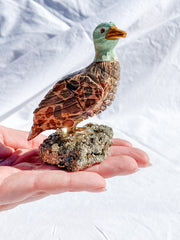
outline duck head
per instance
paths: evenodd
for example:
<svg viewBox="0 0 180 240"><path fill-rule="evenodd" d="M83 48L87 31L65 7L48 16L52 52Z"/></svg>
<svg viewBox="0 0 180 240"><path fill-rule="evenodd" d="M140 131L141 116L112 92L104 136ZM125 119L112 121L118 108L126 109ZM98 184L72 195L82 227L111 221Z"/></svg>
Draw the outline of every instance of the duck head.
<svg viewBox="0 0 180 240"><path fill-rule="evenodd" d="M117 57L114 51L114 47L116 46L118 42L121 37L126 37L126 32L118 29L115 25L114 23L110 22L106 23L102 23L98 25L95 29L93 33L93 39L96 53L94 61L96 62L103 61L110 61L117 60Z"/></svg>

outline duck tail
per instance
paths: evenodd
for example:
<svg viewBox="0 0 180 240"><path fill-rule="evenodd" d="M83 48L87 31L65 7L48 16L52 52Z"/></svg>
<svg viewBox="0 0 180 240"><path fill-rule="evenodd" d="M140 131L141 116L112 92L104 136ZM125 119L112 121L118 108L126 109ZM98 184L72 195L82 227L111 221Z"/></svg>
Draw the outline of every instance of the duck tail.
<svg viewBox="0 0 180 240"><path fill-rule="evenodd" d="M37 127L33 125L30 132L29 133L27 140L29 141L36 137L37 136L42 132L43 132L43 129L42 129L38 127L37 129Z"/></svg>

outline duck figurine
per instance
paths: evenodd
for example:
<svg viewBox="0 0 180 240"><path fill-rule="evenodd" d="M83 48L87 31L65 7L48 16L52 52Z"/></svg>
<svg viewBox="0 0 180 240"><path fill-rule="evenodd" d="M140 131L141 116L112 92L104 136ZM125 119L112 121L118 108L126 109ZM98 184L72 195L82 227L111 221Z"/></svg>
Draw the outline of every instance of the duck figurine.
<svg viewBox="0 0 180 240"><path fill-rule="evenodd" d="M94 114L98 114L111 104L115 96L120 75L120 67L118 59L114 49L121 37L126 37L126 32L118 29L112 22L98 24L93 33L93 38L95 49L95 57L92 63L84 69L69 75L57 82L40 103L37 109L35 109L34 114L33 124L27 140L31 140L42 132L49 129L66 129L67 134L72 133L78 130L77 125L79 123L83 120L93 116Z"/></svg>

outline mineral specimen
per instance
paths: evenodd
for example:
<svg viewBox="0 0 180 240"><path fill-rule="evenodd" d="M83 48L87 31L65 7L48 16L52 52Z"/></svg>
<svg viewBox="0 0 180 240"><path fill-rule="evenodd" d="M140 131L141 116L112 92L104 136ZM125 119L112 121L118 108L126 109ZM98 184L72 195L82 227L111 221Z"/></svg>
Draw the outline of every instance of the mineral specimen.
<svg viewBox="0 0 180 240"><path fill-rule="evenodd" d="M91 124L87 124L80 132L76 131L75 133L71 134L64 135L62 131L51 134L40 146L40 155L43 162L54 165L56 165L61 169L69 171L78 171L91 166L97 163L101 162L107 157L109 149L112 143L113 132L111 128L107 126L103 125Z"/></svg>

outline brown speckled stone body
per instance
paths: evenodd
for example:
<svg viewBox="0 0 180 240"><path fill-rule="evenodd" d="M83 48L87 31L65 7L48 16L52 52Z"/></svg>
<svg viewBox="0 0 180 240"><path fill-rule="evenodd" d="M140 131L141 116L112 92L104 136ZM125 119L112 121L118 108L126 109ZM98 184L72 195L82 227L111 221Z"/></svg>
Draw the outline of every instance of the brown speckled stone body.
<svg viewBox="0 0 180 240"><path fill-rule="evenodd" d="M61 169L69 171L78 171L91 166L94 164L102 162L106 158L108 154L109 148L111 146L112 142L113 133L112 128L104 125L91 124L87 124L83 134L76 132L74 134L70 134L65 137L62 136L62 133L57 133L52 134L46 139L44 141L40 146L40 155L43 162L54 165L57 165Z"/></svg>
<svg viewBox="0 0 180 240"><path fill-rule="evenodd" d="M30 140L36 136L43 131L50 129L55 129L60 128L67 127L69 133L75 130L76 125L84 119L86 119L90 116L97 114L106 109L107 106L111 104L117 90L117 87L120 76L120 68L119 61L104 61L102 62L94 62L86 68L80 71L70 75L61 80L54 85L53 89L49 91L45 97L40 103L38 108L34 111L34 115L33 124L28 140Z"/></svg>

